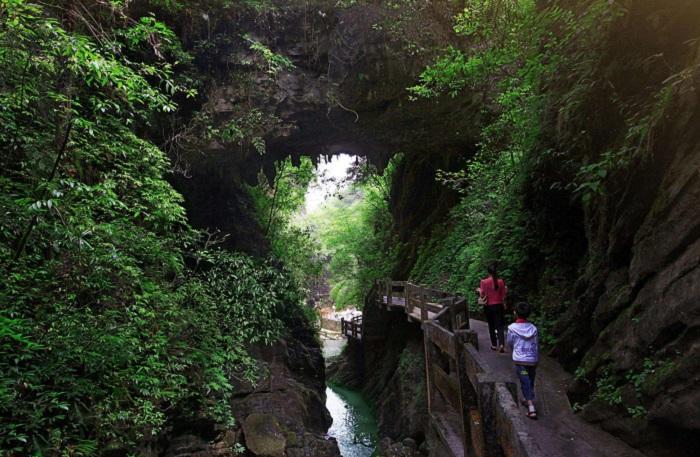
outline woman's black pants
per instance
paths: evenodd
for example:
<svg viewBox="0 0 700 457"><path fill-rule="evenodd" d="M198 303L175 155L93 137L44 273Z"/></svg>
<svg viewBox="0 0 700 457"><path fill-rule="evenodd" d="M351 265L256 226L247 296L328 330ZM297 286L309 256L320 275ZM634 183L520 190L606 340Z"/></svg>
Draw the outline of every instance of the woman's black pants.
<svg viewBox="0 0 700 457"><path fill-rule="evenodd" d="M495 304L493 305L484 305L484 311L487 319L490 339L492 346L505 346L504 327L505 324L504 319L504 309L503 304Z"/></svg>

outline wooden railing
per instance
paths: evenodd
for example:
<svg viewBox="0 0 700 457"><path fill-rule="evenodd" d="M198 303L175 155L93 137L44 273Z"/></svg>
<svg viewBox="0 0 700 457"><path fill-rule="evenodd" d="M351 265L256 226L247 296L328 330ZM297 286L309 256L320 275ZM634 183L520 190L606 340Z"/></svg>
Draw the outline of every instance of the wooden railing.
<svg viewBox="0 0 700 457"><path fill-rule="evenodd" d="M352 318L353 319L347 320L341 317L341 334L348 337L356 339L362 339L362 315L360 315Z"/></svg>
<svg viewBox="0 0 700 457"><path fill-rule="evenodd" d="M485 366L478 351L478 341L476 333L470 329L468 304L464 298L448 292L404 281L380 280L373 286L369 303L373 302L389 311L403 309L409 321L420 323L423 332L426 378L427 402L432 428L453 457L475 456L480 457L495 455L518 456L528 455L522 442L522 438L516 433L506 405L514 402L515 385L508 379L499 379L485 372Z"/></svg>
<svg viewBox="0 0 700 457"><path fill-rule="evenodd" d="M488 457L492 456L521 457L539 455L527 437L517 431L518 418L514 415L518 410L515 385L509 378L501 377L487 371L487 367L478 351L478 337L470 327L468 302L458 295L405 281L386 280L376 281L372 288L365 306L378 306L388 311L403 311L410 322L420 323L423 333L427 403L431 427L452 457ZM341 333L347 337L362 341L363 346L384 340L382 335L373 335L363 329L362 315L349 320L341 319Z"/></svg>
<svg viewBox="0 0 700 457"><path fill-rule="evenodd" d="M423 322L448 316L447 324L452 329L468 328L468 308L464 299L448 292L404 281L378 280L372 290L376 293L377 300L389 310L399 308L403 308L411 321L418 321Z"/></svg>

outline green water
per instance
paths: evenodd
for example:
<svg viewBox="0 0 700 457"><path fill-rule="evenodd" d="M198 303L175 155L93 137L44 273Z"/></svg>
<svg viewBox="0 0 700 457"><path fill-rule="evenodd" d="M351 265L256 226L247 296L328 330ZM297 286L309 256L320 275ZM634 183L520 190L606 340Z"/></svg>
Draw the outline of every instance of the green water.
<svg viewBox="0 0 700 457"><path fill-rule="evenodd" d="M325 404L333 419L333 423L327 434L337 439L342 457L372 457L377 455L376 450L378 425L373 411L369 404L358 392L337 386L328 385L326 391L327 400Z"/></svg>

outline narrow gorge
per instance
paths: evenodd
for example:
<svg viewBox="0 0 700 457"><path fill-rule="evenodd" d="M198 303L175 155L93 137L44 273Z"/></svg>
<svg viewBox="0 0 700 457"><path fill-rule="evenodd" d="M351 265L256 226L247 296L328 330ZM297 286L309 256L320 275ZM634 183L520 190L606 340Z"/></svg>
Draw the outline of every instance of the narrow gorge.
<svg viewBox="0 0 700 457"><path fill-rule="evenodd" d="M693 457L700 443L700 2L694 0L69 0L0 0L0 141L1 146L0 297L0 455L75 456L446 457L455 455L435 422L432 387L460 392L460 404L473 403L472 431L460 429L464 455ZM541 369L558 392L535 425L488 414L476 383L497 377L473 366L505 367L512 354L490 354L475 291L492 263L508 285L507 307L527 301L540 337ZM555 439L599 443L588 451L536 441L558 407L566 412L565 425L582 433ZM431 333L445 330L452 338L444 354L431 345ZM422 308L411 318L410 287L420 289ZM506 384L520 417L516 380L511 369ZM344 332L348 321L357 323L356 332Z"/></svg>

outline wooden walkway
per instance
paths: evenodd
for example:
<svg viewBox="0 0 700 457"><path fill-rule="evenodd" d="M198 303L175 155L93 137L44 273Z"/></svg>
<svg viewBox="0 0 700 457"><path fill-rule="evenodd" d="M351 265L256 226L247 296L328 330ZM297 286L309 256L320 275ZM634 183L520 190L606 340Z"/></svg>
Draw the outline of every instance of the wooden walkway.
<svg viewBox="0 0 700 457"><path fill-rule="evenodd" d="M536 403L540 418L537 422L525 418L524 409L519 406L518 395L510 353L502 354L492 351L479 351L480 343L484 348L489 346L487 331L484 322L470 320L468 307L465 299L450 293L401 281L384 280L376 283L371 291L368 304L372 303L389 311L402 311L410 322L420 323L423 332L426 377L427 403L432 430L442 443L446 454L453 457L512 457L641 457L638 452L596 427L586 423L573 413L564 391L570 377L554 361L542 356L538 372ZM343 334L351 338L363 339L362 316L350 321L343 321Z"/></svg>
<svg viewBox="0 0 700 457"><path fill-rule="evenodd" d="M341 317L341 334L350 338L358 339L362 339L362 315L360 315L352 318L353 319L347 320Z"/></svg>

